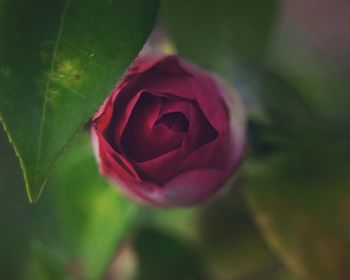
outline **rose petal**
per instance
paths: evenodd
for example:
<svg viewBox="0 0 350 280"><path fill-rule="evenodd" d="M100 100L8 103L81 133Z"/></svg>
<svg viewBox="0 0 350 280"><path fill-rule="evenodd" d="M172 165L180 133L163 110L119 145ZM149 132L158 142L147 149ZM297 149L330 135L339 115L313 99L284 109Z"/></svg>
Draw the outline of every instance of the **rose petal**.
<svg viewBox="0 0 350 280"><path fill-rule="evenodd" d="M150 54L137 57L131 66L127 69L127 75L132 75L144 73L150 70L154 70L155 69L159 71L173 75L180 74L184 74L188 73L184 68L180 66L180 62L177 56L175 55L163 56L159 54L155 53Z"/></svg>
<svg viewBox="0 0 350 280"><path fill-rule="evenodd" d="M92 136L94 140L93 142L95 143L94 148L99 158L104 159L100 161L100 170L102 174L110 176L111 175L116 174L125 180L132 181L138 183L142 181L135 169L133 165L122 155L115 151L106 140L95 126L92 126L91 130Z"/></svg>
<svg viewBox="0 0 350 280"><path fill-rule="evenodd" d="M189 133L184 141L183 148L184 151L191 151L196 149L208 143L213 140L217 137L217 132L210 124L196 103L192 103L190 116L190 122Z"/></svg>
<svg viewBox="0 0 350 280"><path fill-rule="evenodd" d="M122 149L126 155L136 162L141 162L150 160L170 151L179 148L182 144L182 142L187 133L183 132L174 131L168 128L166 125L158 124L160 108L162 103L162 98L149 93L144 92L138 100L129 119L121 138Z"/></svg>
<svg viewBox="0 0 350 280"><path fill-rule="evenodd" d="M180 112L185 115L186 118L190 121L191 121L191 106L193 105L193 101L185 99L174 98L170 98L163 95L160 96L163 96L160 113L160 117L166 114L176 112Z"/></svg>
<svg viewBox="0 0 350 280"><path fill-rule="evenodd" d="M192 206L195 204L199 204L218 191L227 178L227 174L225 174L221 171L216 169L199 169L186 172L169 181L163 186L161 187L153 183L144 182L137 185L130 183L126 184L116 179L117 183L127 195L144 203L154 206L162 207L185 206Z"/></svg>
<svg viewBox="0 0 350 280"><path fill-rule="evenodd" d="M137 168L144 178L148 181L152 181L160 185L164 184L168 180L173 177L178 167L186 156L187 155L182 152L181 148L178 148L147 161L139 162L132 162Z"/></svg>
<svg viewBox="0 0 350 280"><path fill-rule="evenodd" d="M213 194L218 188L227 179L227 175L221 171L216 169L197 169L199 170L194 170L183 173L178 176L165 184L162 188L164 192L163 195L163 200L161 203L165 202L167 206L176 205L180 206L184 206L196 204L201 202Z"/></svg>
<svg viewBox="0 0 350 280"><path fill-rule="evenodd" d="M229 134L223 131L217 138L210 142L198 148L191 151L181 164L178 171L176 171L180 173L188 170L200 168L212 168L224 170L226 173L230 157L231 159L230 153L234 152L230 142Z"/></svg>
<svg viewBox="0 0 350 280"><path fill-rule="evenodd" d="M225 101L226 97L222 93L219 85L211 74L185 61L180 61L180 65L188 71L191 75L191 83L196 100L199 106L210 123L214 128L220 132L226 129L229 118L229 109Z"/></svg>

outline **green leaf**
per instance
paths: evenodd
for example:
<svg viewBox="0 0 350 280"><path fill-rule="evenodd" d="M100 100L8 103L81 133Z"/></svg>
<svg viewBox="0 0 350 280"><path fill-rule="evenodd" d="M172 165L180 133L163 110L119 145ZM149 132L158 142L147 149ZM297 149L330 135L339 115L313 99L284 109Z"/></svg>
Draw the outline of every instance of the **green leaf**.
<svg viewBox="0 0 350 280"><path fill-rule="evenodd" d="M256 143L260 144L260 153L256 153L258 146L254 145L255 152L246 164L244 186L245 195L260 227L266 239L288 266L292 270L304 279L348 279L350 275L348 264L350 260L350 230L348 222L350 217L348 202L350 197L349 180L349 128L339 115L329 119L327 113L322 110L319 102L311 102L317 100L316 95L311 94L318 88L319 80L313 84L309 76L305 74L304 81L309 79L309 83L296 83L288 84L279 79L272 79L266 89L272 94L264 97L267 104L267 113L271 119L270 126L261 127L257 124L255 133L251 135ZM328 99L328 108L339 108L339 91L322 92L322 100ZM275 146L279 149L266 150L266 144ZM300 98L287 98L296 96L297 92Z"/></svg>
<svg viewBox="0 0 350 280"><path fill-rule="evenodd" d="M286 149L282 152L261 160L251 160L247 168L247 174L245 190L249 203L259 225L267 240L291 270L298 274L304 279L349 279L350 275L349 267L350 257L350 233L349 220L350 216L349 205L350 194L349 183L348 147L344 150L344 143L332 138L329 143L319 143L329 135L316 136L311 142L304 141L303 148L297 138L292 140L299 142L293 150Z"/></svg>
<svg viewBox="0 0 350 280"><path fill-rule="evenodd" d="M198 224L198 230L200 234L200 242L203 254L207 261L207 265L216 276L214 279L255 279L254 276L259 272L260 279L275 279L274 276L284 269L277 257L270 249L262 238L256 225L248 210L246 202L242 199L242 195L236 188L219 199L210 203L201 209Z"/></svg>
<svg viewBox="0 0 350 280"><path fill-rule="evenodd" d="M30 254L30 243L31 233L33 229L32 221L33 217L25 193L21 187L23 187L22 177L18 162L2 128L0 126L0 216L0 279L19 279L24 265Z"/></svg>
<svg viewBox="0 0 350 280"><path fill-rule="evenodd" d="M31 1L21 0L0 0L0 82L1 86L0 105L0 117L14 146L22 167L30 201L37 201L49 171L65 145L83 125L103 101L142 46L151 30L156 16L158 0L103 0L99 1L85 0L35 0Z"/></svg>
<svg viewBox="0 0 350 280"><path fill-rule="evenodd" d="M172 39L174 40L179 53L195 62L218 72L224 75L229 75L236 63L255 63L261 61L266 53L270 40L271 33L279 1L275 0L262 1L256 0L252 1L236 0L220 0L216 1L206 0L201 1L191 0L180 0L176 1L166 0L163 3L162 15Z"/></svg>
<svg viewBox="0 0 350 280"><path fill-rule="evenodd" d="M349 114L349 87L323 58L307 51L293 42L288 42L290 46L279 46L272 65L279 75L286 77L289 83L279 79L267 81L269 85L264 91L270 91L270 96L264 95L264 102L267 106L267 113L271 119L270 126L260 127L257 122L256 130L251 136L257 144L273 144L278 143L278 149L266 150L262 158L254 152L246 164L245 193L253 213L266 239L288 266L303 279L349 279L350 248L349 205L350 194L349 183L349 157L350 153ZM302 98L289 98L298 96Z"/></svg>
<svg viewBox="0 0 350 280"><path fill-rule="evenodd" d="M62 236L65 242L65 249L66 261L72 261L73 258L81 268L85 279L99 279L117 250L120 242L131 225L134 217L137 212L137 206L133 203L125 198L103 178L98 173L98 169L96 161L92 154L90 139L83 134L75 140L72 149L61 157L49 183L50 188L49 193L55 204L55 211Z"/></svg>
<svg viewBox="0 0 350 280"><path fill-rule="evenodd" d="M140 215L139 223L145 226L152 224L153 227L158 229L162 231L184 239L193 240L197 238L197 234L196 229L193 225L199 213L199 208L172 209L163 209L149 208L150 207L143 209L141 217Z"/></svg>
<svg viewBox="0 0 350 280"><path fill-rule="evenodd" d="M249 104L250 110L249 122L250 146L251 153L254 157L263 156L268 156L277 151L281 150L282 146L287 146L291 144L290 139L298 137L303 144L302 136L308 137L306 132L310 131L310 126L314 127L322 125L312 105L308 102L302 91L295 87L295 84L282 76L270 70L264 69L264 71L260 70L256 75L259 80L259 86L245 94L255 99L255 103Z"/></svg>

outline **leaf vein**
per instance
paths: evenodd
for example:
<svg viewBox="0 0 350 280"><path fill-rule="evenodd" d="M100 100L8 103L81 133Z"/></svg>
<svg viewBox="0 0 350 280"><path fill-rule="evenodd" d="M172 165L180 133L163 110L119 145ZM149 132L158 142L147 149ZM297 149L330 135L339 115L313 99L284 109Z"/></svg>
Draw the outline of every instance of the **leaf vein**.
<svg viewBox="0 0 350 280"><path fill-rule="evenodd" d="M50 86L51 79L49 78L47 80L44 92L44 96L43 107L40 122L39 130L38 147L36 161L36 172L35 177L34 184L37 184L40 167L40 161L42 150L43 140L43 136L45 121L46 116L47 112L48 94ZM70 4L72 0L67 0L67 1L64 6L60 20L58 33L57 36L53 52L51 65L48 76L49 77L53 74L56 64L56 63L58 48L63 32L63 27L64 23Z"/></svg>

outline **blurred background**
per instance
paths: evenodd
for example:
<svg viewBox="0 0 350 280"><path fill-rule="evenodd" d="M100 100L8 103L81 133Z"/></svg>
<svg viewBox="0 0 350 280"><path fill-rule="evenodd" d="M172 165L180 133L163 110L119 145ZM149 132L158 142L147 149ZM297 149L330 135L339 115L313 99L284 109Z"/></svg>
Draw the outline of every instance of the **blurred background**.
<svg viewBox="0 0 350 280"><path fill-rule="evenodd" d="M247 158L233 186L224 193L204 205L193 209L161 210L138 205L119 194L105 179L99 176L90 141L88 129L82 130L66 150L49 177L46 189L38 203L30 204L26 196L24 183L18 161L4 131L0 131L0 279L64 279L159 280L344 280L350 279L350 22L350 2L346 0L253 0L249 1L239 0L163 0L161 4L158 21L145 47L168 53L176 52L185 58L224 77L236 90L246 105L249 131L249 144Z"/></svg>

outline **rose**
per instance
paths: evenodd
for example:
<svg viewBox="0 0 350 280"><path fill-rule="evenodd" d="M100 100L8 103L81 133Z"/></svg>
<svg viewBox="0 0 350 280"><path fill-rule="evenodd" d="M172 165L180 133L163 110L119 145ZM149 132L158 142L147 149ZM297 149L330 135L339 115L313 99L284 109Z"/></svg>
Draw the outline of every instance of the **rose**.
<svg viewBox="0 0 350 280"><path fill-rule="evenodd" d="M245 145L245 130L241 104L236 95L230 93L226 87L213 75L190 64L176 56L160 56L152 54L139 57L127 71L124 77L118 84L93 118L91 126L93 141L102 174L108 176L130 196L150 205L163 207L188 206L204 201L222 188L236 169L242 157Z"/></svg>

